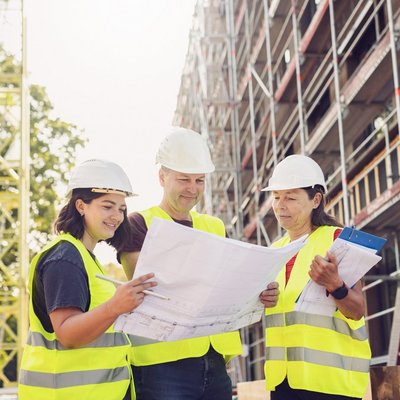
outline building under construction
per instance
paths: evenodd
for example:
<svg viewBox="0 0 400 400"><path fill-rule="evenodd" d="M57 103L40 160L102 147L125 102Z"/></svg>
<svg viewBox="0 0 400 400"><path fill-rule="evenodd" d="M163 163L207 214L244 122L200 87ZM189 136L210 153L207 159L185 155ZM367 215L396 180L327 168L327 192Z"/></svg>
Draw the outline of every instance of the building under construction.
<svg viewBox="0 0 400 400"><path fill-rule="evenodd" d="M223 218L231 237L267 246L281 235L271 208L272 196L259 190L266 185L276 163L287 155L299 153L308 155L318 162L324 171L328 186L328 211L343 223L387 238L388 242L382 253L383 259L363 280L368 312L367 321L373 356L372 367L399 365L400 314L400 257L399 252L400 182L399 178L400 162L399 136L400 94L398 70L400 15L400 1L396 0L213 0L198 1L196 8L173 124L192 128L208 138L217 170L210 178L209 191L204 204L205 209ZM263 379L264 347L263 328L261 323L243 331L243 338L248 347L248 356L242 358L238 379L247 381Z"/></svg>
<svg viewBox="0 0 400 400"><path fill-rule="evenodd" d="M400 15L400 0L198 0L173 124L189 127L202 133L209 140L217 170L211 177L203 208L224 219L230 237L268 245L282 234L271 209L272 200L268 193L262 192L276 163L289 154L300 153L309 155L321 165L328 183L330 201L327 209L341 222L387 238L388 242L382 253L383 259L363 280L368 310L367 320L373 356L372 367L399 366L400 310L399 270L400 164L399 136L400 92L398 70ZM29 150L22 0L0 1L2 21L13 22L18 30L18 44L6 49L14 54L21 65L15 74L1 71L0 101L2 128L0 132L0 387L16 386L16 365L20 356L27 329L26 295L25 286L28 257L26 246L28 215L28 172ZM263 325L259 323L242 331L247 354L231 367L235 382L262 380L265 347Z"/></svg>

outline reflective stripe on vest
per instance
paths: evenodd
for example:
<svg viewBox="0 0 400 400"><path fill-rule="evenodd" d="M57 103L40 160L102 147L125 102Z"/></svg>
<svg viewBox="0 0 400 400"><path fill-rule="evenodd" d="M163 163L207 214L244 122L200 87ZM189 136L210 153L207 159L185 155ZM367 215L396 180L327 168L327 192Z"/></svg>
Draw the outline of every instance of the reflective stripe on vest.
<svg viewBox="0 0 400 400"><path fill-rule="evenodd" d="M30 298L29 307L30 328L27 344L24 350L21 365L18 398L22 400L69 400L73 398L85 398L85 400L97 400L102 397L111 400L121 400L125 395L130 384L131 371L127 359L130 343L126 335L115 331L111 327L94 341L82 347L72 349L66 348L58 341L54 332L47 332L43 327L33 308L32 298ZM36 267L42 256L62 241L66 241L74 245L81 255L88 278L90 298L89 310L93 309L111 298L115 292L115 287L112 283L95 278L97 273L104 273L102 267L90 254L81 242L67 233L59 236L34 257L30 266L29 281L29 289L31 293Z"/></svg>
<svg viewBox="0 0 400 400"><path fill-rule="evenodd" d="M203 337L181 340L173 342L154 342L141 338L130 336L131 341L133 345L131 353L131 361L133 365L140 366L151 365L193 357L199 357L206 354L211 344L216 351L223 355L227 363L237 355L241 354L242 349L239 332L230 332L221 334ZM192 210L190 214L193 224L193 228L221 236L225 236L225 228L223 223L220 219L204 214L200 214ZM144 211L140 212L144 219L148 228L153 218L156 217L172 221L172 218L163 210L159 207L153 207Z"/></svg>
<svg viewBox="0 0 400 400"><path fill-rule="evenodd" d="M269 360L280 360L285 361L287 356L287 361L303 361L323 366L328 366L353 371L368 373L370 364L369 359L342 356L342 355L330 352L316 350L300 347L292 347L287 349L287 355L286 353L286 349L282 347L268 347L266 350L266 358Z"/></svg>
<svg viewBox="0 0 400 400"><path fill-rule="evenodd" d="M122 346L126 346L128 342L125 336L121 335L118 331L113 333L106 333L101 336L94 341L86 345L85 344L85 348L90 348ZM64 350L68 351L69 349L65 348L59 341L55 339L51 340L46 339L42 334L38 332L34 332L30 331L28 334L27 344L32 346L36 346L43 347L49 350Z"/></svg>
<svg viewBox="0 0 400 400"><path fill-rule="evenodd" d="M308 272L312 259L318 254L323 256L332 244L336 227L325 227L317 228L309 237L306 245L298 254L289 281L285 287L285 268L283 267L277 278L280 285L280 295L276 307L266 309L266 356L265 371L267 390L273 390L287 377L289 384L292 388L360 398L364 395L369 379L368 373L371 353L368 342L365 324L363 318L358 321L348 319L338 309L332 317L294 311L295 302L309 279ZM282 247L289 243L290 239L286 236L272 245L275 247Z"/></svg>
<svg viewBox="0 0 400 400"><path fill-rule="evenodd" d="M20 383L29 386L36 386L45 388L58 389L66 388L75 386L94 385L98 384L126 380L130 379L128 368L123 367L111 369L99 369L93 370L62 373L58 373L55 380L55 374L22 370L20 372Z"/></svg>
<svg viewBox="0 0 400 400"><path fill-rule="evenodd" d="M300 312L292 312L285 314L274 314L269 316L266 320L266 328L277 327L281 327L285 326L283 319L286 318L286 326L301 324L333 330L344 335L348 335L355 340L363 341L368 339L367 331L365 325L358 328L359 329L352 330L346 322L339 318L331 317Z"/></svg>

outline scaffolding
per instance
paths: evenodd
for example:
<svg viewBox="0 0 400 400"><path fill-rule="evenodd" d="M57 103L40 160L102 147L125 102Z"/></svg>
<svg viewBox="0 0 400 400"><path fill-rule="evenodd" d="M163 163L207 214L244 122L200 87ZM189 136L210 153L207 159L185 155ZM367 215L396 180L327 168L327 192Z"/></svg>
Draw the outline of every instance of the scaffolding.
<svg viewBox="0 0 400 400"><path fill-rule="evenodd" d="M3 388L11 388L17 386L17 369L26 337L28 324L26 282L29 259L28 248L26 244L29 214L29 113L26 62L25 23L22 0L0 0L0 35L3 41L0 77L0 233L0 394Z"/></svg>
<svg viewBox="0 0 400 400"><path fill-rule="evenodd" d="M328 211L341 222L387 238L389 243L382 252L383 260L363 279L368 313L367 320L373 356L372 365L398 365L400 333L400 254L399 250L400 184L399 174L400 168L400 90L398 72L400 13L400 0L350 0L346 1L320 0L198 0L173 123L195 129L208 138L216 166L216 173L211 177L205 210L221 217L226 224L231 237L267 246L282 234L271 211L272 197L259 189L266 185L276 163L287 155L300 153L308 155L317 161L323 170L328 183ZM241 360L241 377L245 380L263 379L264 346L262 323L242 331L248 355Z"/></svg>

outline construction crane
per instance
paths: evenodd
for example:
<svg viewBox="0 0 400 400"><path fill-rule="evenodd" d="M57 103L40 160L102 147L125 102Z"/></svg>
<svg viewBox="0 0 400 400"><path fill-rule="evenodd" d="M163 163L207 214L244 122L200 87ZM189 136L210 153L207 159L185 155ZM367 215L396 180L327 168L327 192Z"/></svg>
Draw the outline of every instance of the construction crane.
<svg viewBox="0 0 400 400"><path fill-rule="evenodd" d="M26 278L29 261L29 253L27 245L27 233L29 218L29 114L26 57L26 35L23 0L0 0L0 28L1 36L4 40L4 55L10 55L19 65L13 73L3 68L0 71L0 119L1 123L0 140L0 392L17 386L17 370L28 328Z"/></svg>

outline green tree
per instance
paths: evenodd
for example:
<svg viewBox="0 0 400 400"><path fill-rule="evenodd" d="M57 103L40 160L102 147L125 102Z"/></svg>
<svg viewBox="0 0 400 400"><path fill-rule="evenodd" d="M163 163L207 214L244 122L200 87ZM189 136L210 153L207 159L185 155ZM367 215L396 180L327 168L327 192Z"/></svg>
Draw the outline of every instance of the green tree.
<svg viewBox="0 0 400 400"><path fill-rule="evenodd" d="M83 147L86 142L82 130L75 125L53 116L53 106L43 86L37 85L31 85L29 89L30 97L30 209L31 219L30 224L31 240L45 242L52 230L52 225L56 215L56 207L59 201L58 189L66 184L68 174L74 165L75 154L78 148ZM4 158L15 140L19 127L15 123L15 117L11 111L15 104L15 99L6 92L1 98L0 121L0 156ZM13 89L18 87L21 64L0 46L0 84L3 89ZM8 188L1 184L0 190L4 191ZM2 174L0 165L0 178Z"/></svg>
<svg viewBox="0 0 400 400"><path fill-rule="evenodd" d="M59 200L58 188L67 182L67 176L74 164L75 153L78 148L84 146L85 142L81 131L75 125L50 116L53 108L44 87L33 84L30 88L30 131L31 135L30 144L31 165L30 170L31 202L31 212L33 227L33 231L41 236L45 236L52 231L52 224L56 215L56 205Z"/></svg>

